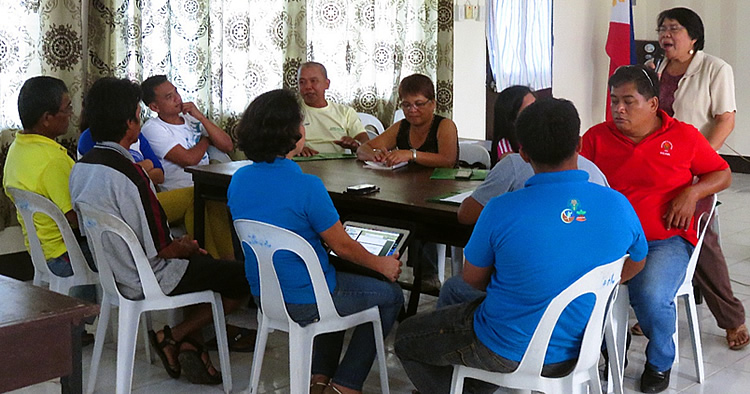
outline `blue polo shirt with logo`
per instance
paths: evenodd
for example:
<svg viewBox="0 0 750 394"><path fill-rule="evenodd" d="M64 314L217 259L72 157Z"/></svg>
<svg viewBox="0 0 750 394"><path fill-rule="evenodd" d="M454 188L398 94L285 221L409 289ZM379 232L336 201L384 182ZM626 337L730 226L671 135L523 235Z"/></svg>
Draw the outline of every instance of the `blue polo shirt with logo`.
<svg viewBox="0 0 750 394"><path fill-rule="evenodd" d="M578 170L536 174L526 182L525 188L493 198L483 210L465 249L466 261L477 267L494 267L487 289L487 296L474 314L474 329L479 341L499 355L514 361L521 360L539 321L551 300L570 285L595 267L615 261L627 253L636 261L644 259L647 253L647 243L640 222L628 200L619 192L587 181L588 173ZM555 363L577 358L586 323L595 302L592 294L573 301L563 313L554 330L544 363Z"/></svg>
<svg viewBox="0 0 750 394"><path fill-rule="evenodd" d="M319 259L330 291L336 288L336 277L335 268L329 263L328 256L319 234L330 228L339 221L339 216L322 181L314 175L304 174L299 166L291 160L283 158L276 158L273 163L257 162L238 169L233 176L228 189L228 204L233 219L249 219L271 224L291 231L303 237L314 249ZM294 253L287 251L279 251L273 256L285 302L295 304L311 304L315 303L311 280L304 262ZM257 259L247 245L242 244L246 258L245 265L246 275L253 295L260 296L260 286Z"/></svg>

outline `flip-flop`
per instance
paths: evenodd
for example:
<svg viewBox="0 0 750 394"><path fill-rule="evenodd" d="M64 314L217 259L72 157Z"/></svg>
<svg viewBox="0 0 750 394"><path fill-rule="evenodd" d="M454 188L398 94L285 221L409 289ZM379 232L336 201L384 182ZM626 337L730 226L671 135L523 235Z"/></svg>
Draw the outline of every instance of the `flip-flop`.
<svg viewBox="0 0 750 394"><path fill-rule="evenodd" d="M728 329L726 338L729 346L729 349L734 350L740 350L746 347L750 342L750 336L746 327L744 323L742 325L732 331L731 335ZM739 334L744 332L745 336L745 341L739 343ZM735 345L729 345L730 342L735 342Z"/></svg>
<svg viewBox="0 0 750 394"><path fill-rule="evenodd" d="M164 351L165 346L175 346L175 349L179 350L179 344L172 338L170 326L164 326L163 333L164 331L164 338L162 342L158 342L156 334L152 329L148 331L149 342L152 347L161 360L165 369L169 376L175 379L179 379L181 372L180 364L175 365L171 364Z"/></svg>
<svg viewBox="0 0 750 394"><path fill-rule="evenodd" d="M191 345L196 349L181 349L178 358L183 374L191 383L195 384L214 385L222 383L222 377L218 369L216 375L211 375L208 370L212 365L210 359L204 361L202 356L208 353L204 350L203 346L188 338L182 341Z"/></svg>

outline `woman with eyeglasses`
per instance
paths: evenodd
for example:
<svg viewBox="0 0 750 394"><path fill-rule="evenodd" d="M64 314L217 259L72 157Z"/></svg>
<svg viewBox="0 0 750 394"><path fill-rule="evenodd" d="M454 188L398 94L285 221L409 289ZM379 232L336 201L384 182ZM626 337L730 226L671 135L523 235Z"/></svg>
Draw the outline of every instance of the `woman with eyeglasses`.
<svg viewBox="0 0 750 394"><path fill-rule="evenodd" d="M665 57L661 62L655 65L660 81L659 107L674 118L693 125L705 136L712 147L718 151L734 128L736 108L732 67L721 59L703 52L704 42L704 27L700 16L690 9L679 7L662 11L657 18L659 44L664 49ZM694 282L700 289L719 326L725 330L729 348L735 350L742 349L750 343L750 336L745 325L745 312L742 304L732 293L726 262L718 241L718 223L715 216L706 234L694 276Z"/></svg>
<svg viewBox="0 0 750 394"><path fill-rule="evenodd" d="M434 86L429 77L421 74L413 74L403 79L399 86L400 105L404 112L405 118L395 123L379 136L361 145L356 152L359 160L378 161L390 166L404 162L414 162L427 167L454 167L458 160L458 140L456 124L451 120L434 113L436 107Z"/></svg>

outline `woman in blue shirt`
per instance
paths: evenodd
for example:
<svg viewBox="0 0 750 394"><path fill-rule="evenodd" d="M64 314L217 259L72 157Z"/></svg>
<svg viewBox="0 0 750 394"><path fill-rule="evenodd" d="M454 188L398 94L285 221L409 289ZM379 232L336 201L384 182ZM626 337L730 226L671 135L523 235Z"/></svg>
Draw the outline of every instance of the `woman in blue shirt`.
<svg viewBox="0 0 750 394"><path fill-rule="evenodd" d="M239 147L254 163L239 169L233 176L228 191L228 204L233 218L257 220L290 230L306 239L316 251L337 311L344 316L378 305L380 312L383 332L387 336L403 304L403 293L395 281L401 272L399 256L381 257L369 253L346 233L326 189L319 178L303 173L298 165L290 159L302 150L305 141L301 110L294 94L286 90L275 90L258 96L246 110L237 128ZM375 356L375 346L371 324L356 327L344 358L339 362L345 332L326 334L316 337L313 350L311 393L360 393ZM319 319L308 272L300 258L290 252L278 252L275 259L277 272L288 311L292 319L303 326ZM323 242L329 246L339 257L377 271L390 280L386 281L344 272L337 272L330 263ZM254 254L246 250L246 274L254 297L260 297L257 261Z"/></svg>

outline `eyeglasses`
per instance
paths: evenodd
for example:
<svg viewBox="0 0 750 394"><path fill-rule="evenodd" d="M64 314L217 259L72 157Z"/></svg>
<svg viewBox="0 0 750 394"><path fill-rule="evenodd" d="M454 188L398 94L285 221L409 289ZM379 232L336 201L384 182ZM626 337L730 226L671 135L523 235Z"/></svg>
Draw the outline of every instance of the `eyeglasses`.
<svg viewBox="0 0 750 394"><path fill-rule="evenodd" d="M399 105L405 112L410 110L411 108L420 109L426 106L431 100L425 100L427 101L420 102L416 102L416 100L413 104L411 103L405 102L401 102Z"/></svg>
<svg viewBox="0 0 750 394"><path fill-rule="evenodd" d="M74 111L73 110L73 106L71 101L65 108L59 110L58 112L59 112L65 115L72 115Z"/></svg>
<svg viewBox="0 0 750 394"><path fill-rule="evenodd" d="M667 32L671 33L669 34L674 34L680 31L680 30L687 29L683 26L679 25L672 25L668 26L661 26L656 29L656 32L661 35L661 34L665 34Z"/></svg>

